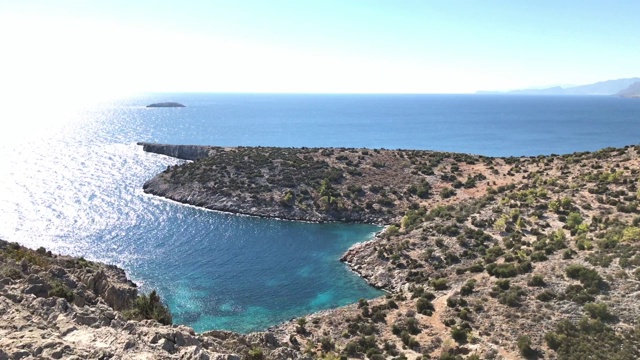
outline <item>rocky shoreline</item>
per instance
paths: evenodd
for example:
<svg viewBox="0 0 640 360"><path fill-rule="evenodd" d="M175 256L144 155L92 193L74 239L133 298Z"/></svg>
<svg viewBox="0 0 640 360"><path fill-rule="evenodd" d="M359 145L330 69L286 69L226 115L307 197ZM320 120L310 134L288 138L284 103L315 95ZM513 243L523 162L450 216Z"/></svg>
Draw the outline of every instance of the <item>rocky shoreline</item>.
<svg viewBox="0 0 640 360"><path fill-rule="evenodd" d="M153 320L127 320L126 312L138 295L137 286L128 279L122 269L112 266L77 258L52 254L41 248L36 251L0 239L0 360L31 359L199 359L238 360L259 353L270 359L304 359L302 354L283 346L270 332L243 335L224 331L212 331L197 335L190 327L163 325Z"/></svg>

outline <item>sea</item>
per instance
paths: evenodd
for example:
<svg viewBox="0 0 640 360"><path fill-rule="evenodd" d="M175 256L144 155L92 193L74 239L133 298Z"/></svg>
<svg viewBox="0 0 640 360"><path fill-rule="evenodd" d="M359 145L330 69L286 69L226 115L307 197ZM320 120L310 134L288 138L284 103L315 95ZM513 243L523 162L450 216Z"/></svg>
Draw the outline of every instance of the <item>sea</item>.
<svg viewBox="0 0 640 360"><path fill-rule="evenodd" d="M137 95L99 101L48 101L39 99L0 108L0 238L33 248L44 247L58 253L78 256L121 266L144 292L156 288L173 313L174 323L185 324L200 332L217 329L247 332L258 331L299 316L384 295L350 271L338 258L353 244L371 239L381 227L361 224L314 224L234 215L199 209L143 194L142 184L169 165L180 164L181 160L143 152L136 142L233 146L326 147L352 147L438 150L496 156L535 156L543 154L563 154L636 144L640 141L640 100L603 96L404 95L336 95L163 93ZM181 102L186 108L145 108L147 104L165 101Z"/></svg>

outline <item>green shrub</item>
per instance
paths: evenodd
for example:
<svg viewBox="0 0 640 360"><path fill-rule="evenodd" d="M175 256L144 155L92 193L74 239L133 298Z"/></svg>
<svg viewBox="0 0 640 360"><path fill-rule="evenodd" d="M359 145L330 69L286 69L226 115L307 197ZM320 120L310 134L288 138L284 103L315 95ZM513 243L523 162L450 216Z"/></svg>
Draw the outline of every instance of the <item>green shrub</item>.
<svg viewBox="0 0 640 360"><path fill-rule="evenodd" d="M526 357L529 357L535 354L535 352L531 347L531 340L529 336L527 335L522 335L517 338L517 344L520 354Z"/></svg>
<svg viewBox="0 0 640 360"><path fill-rule="evenodd" d="M474 290L475 284L476 283L475 279L469 279L461 288L460 293L462 296L466 296L472 294Z"/></svg>
<svg viewBox="0 0 640 360"><path fill-rule="evenodd" d="M545 334L545 340L550 348L556 351L558 359L617 359L632 360L640 358L640 352L637 348L637 344L640 343L640 329L621 329L618 333L599 319L584 318L575 324L568 320L563 320L556 324L556 330Z"/></svg>
<svg viewBox="0 0 640 360"><path fill-rule="evenodd" d="M331 338L327 336L323 337L320 340L321 347L324 352L328 352L334 349L335 348L335 344Z"/></svg>
<svg viewBox="0 0 640 360"><path fill-rule="evenodd" d="M454 326L451 331L451 335L454 340L460 344L465 344L467 341L468 334L470 331L470 329L456 326Z"/></svg>
<svg viewBox="0 0 640 360"><path fill-rule="evenodd" d="M594 302L585 304L584 309L589 315L593 319L599 319L603 321L606 321L612 318L612 316L609 312L608 307L605 303L592 303Z"/></svg>
<svg viewBox="0 0 640 360"><path fill-rule="evenodd" d="M253 347L248 353L247 355L247 359L250 360L262 360L264 357L262 349L261 349L257 347Z"/></svg>
<svg viewBox="0 0 640 360"><path fill-rule="evenodd" d="M586 291L582 286L578 285L568 285L563 296L564 299L570 300L580 304L584 304L588 302L592 302L596 299Z"/></svg>
<svg viewBox="0 0 640 360"><path fill-rule="evenodd" d="M446 278L438 278L440 279L436 279L432 280L431 284L434 288L436 290L446 290L448 287Z"/></svg>
<svg viewBox="0 0 640 360"><path fill-rule="evenodd" d="M546 285L544 280L544 276L539 274L535 274L528 282L529 287L530 286L539 287L543 287Z"/></svg>
<svg viewBox="0 0 640 360"><path fill-rule="evenodd" d="M172 316L167 306L161 302L160 298L154 289L148 296L144 294L139 296L134 300L129 309L124 311L123 315L126 319L133 320L153 319L165 325L172 325Z"/></svg>
<svg viewBox="0 0 640 360"><path fill-rule="evenodd" d="M536 298L538 300L543 302L547 302L550 301L556 297L556 295L552 292L548 290L545 290L537 295Z"/></svg>
<svg viewBox="0 0 640 360"><path fill-rule="evenodd" d="M417 300L416 307L417 305L417 312L424 315L431 316L434 310L435 310L433 305L430 300L427 299L427 298L421 297Z"/></svg>
<svg viewBox="0 0 640 360"><path fill-rule="evenodd" d="M565 270L568 277L574 279L578 279L582 284L587 292L592 293L599 293L600 289L604 284L603 280L599 273L593 269L590 269L578 264L570 264Z"/></svg>
<svg viewBox="0 0 640 360"><path fill-rule="evenodd" d="M510 281L505 279L506 280L497 280L495 284L496 284L496 286L503 290L508 290L510 287Z"/></svg>
<svg viewBox="0 0 640 360"><path fill-rule="evenodd" d="M48 292L48 296L53 296L63 298L67 300L68 302L72 302L74 299L74 294L70 288L61 282L59 281L52 281L51 285L52 287L50 291Z"/></svg>

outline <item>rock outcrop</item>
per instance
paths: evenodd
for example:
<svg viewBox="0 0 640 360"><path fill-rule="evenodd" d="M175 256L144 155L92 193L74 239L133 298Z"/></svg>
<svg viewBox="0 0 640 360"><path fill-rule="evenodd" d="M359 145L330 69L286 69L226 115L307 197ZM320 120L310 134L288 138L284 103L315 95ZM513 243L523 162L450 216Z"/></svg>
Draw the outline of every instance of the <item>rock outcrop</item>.
<svg viewBox="0 0 640 360"><path fill-rule="evenodd" d="M127 320L126 311L138 294L136 285L126 278L124 271L116 267L65 256L54 255L41 249L34 251L0 239L0 360L27 359L198 359L240 360L247 357L249 353L260 354L272 359L300 359L304 356L298 351L284 348L272 333L258 333L245 335L228 332L212 332L205 334L197 334L189 327L163 325L153 320Z"/></svg>
<svg viewBox="0 0 640 360"><path fill-rule="evenodd" d="M175 102L162 102L160 103L155 103L145 106L149 108L164 107L185 107L185 105Z"/></svg>
<svg viewBox="0 0 640 360"><path fill-rule="evenodd" d="M184 160L198 160L210 156L215 148L207 146L189 145L178 145L162 144L143 142L138 142L137 145L142 145L144 151L172 157Z"/></svg>

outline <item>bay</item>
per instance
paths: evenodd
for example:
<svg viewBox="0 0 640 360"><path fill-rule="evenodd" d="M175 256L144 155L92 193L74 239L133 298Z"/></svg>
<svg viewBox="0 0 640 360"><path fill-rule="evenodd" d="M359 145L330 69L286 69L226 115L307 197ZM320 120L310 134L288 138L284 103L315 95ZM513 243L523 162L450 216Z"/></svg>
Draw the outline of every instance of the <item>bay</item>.
<svg viewBox="0 0 640 360"><path fill-rule="evenodd" d="M277 94L149 94L109 101L76 103L70 98L42 104L44 99L33 99L0 109L0 151L0 238L67 254L76 255L122 266L145 291L156 287L172 309L176 322L193 326L196 330L225 329L244 332L260 330L293 317L381 295L337 260L350 245L370 238L380 227L366 225L312 224L262 219L204 211L144 195L141 190L143 182L179 160L142 152L136 141L231 146L314 146L423 149L465 152L494 156L512 156L575 152L637 143L640 126L640 101L610 97L546 97L478 95L299 95ZM144 108L149 103L173 100L185 104L186 108Z"/></svg>

